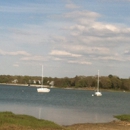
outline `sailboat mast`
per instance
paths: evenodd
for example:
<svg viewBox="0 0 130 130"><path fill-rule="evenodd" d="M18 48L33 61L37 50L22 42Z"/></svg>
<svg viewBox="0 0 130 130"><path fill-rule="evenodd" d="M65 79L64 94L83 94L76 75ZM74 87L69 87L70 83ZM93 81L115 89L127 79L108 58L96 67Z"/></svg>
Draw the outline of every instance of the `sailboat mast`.
<svg viewBox="0 0 130 130"><path fill-rule="evenodd" d="M43 64L42 66L42 81L41 82L43 88Z"/></svg>
<svg viewBox="0 0 130 130"><path fill-rule="evenodd" d="M99 69L98 71L98 76L97 87L97 91L99 91Z"/></svg>

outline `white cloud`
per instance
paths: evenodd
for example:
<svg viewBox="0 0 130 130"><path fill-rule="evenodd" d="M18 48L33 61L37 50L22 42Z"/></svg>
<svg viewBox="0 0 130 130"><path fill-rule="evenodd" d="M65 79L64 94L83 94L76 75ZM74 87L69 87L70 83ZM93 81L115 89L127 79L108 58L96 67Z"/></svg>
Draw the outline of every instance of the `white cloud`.
<svg viewBox="0 0 130 130"><path fill-rule="evenodd" d="M125 48L123 46L124 44L127 48L129 46L130 38L129 39L130 32L130 28L127 26L122 25L114 23L115 24L104 22L99 22L98 18L102 16L101 15L95 12L83 11L74 11L69 13L68 12L65 16L67 20L72 19L73 24L72 24L69 26L65 26L64 28L68 33L67 40L62 47L63 48L68 51L72 53L76 53L80 54L85 57L86 54L91 55L95 56L95 60L100 54L100 58L102 55L102 60L108 59L106 60L124 61L124 57L121 55L124 53L119 53L120 51L123 52ZM118 59L115 55L116 51L119 54ZM59 46L58 49L62 46ZM115 57L112 56L114 55Z"/></svg>
<svg viewBox="0 0 130 130"><path fill-rule="evenodd" d="M66 7L70 9L76 9L80 7L72 3L68 3L70 4L66 4Z"/></svg>
<svg viewBox="0 0 130 130"><path fill-rule="evenodd" d="M75 3L71 1L73 0L69 0L65 1L68 3L65 5L66 8L71 9L76 9L80 8L78 5L74 4Z"/></svg>
<svg viewBox="0 0 130 130"><path fill-rule="evenodd" d="M42 56L28 56L30 57L25 57L21 58L21 60L26 61L43 61L47 59Z"/></svg>
<svg viewBox="0 0 130 130"><path fill-rule="evenodd" d="M82 57L84 54L103 54L101 55L111 54L111 52L109 48L105 47L101 47L97 45L98 46L94 45L96 46L92 46L85 44L79 44L75 45L70 43L71 44L69 44L65 46L64 45L64 49L69 51L73 53L77 53L81 54Z"/></svg>
<svg viewBox="0 0 130 130"><path fill-rule="evenodd" d="M55 61L61 61L63 59L59 58L54 58Z"/></svg>
<svg viewBox="0 0 130 130"><path fill-rule="evenodd" d="M66 51L52 50L52 53L51 51L50 55L57 56L63 56L76 57L80 57L82 56L78 54L74 54Z"/></svg>
<svg viewBox="0 0 130 130"><path fill-rule="evenodd" d="M87 65L91 65L93 63L89 62L80 60L77 61L73 60L69 60L68 63L81 64Z"/></svg>
<svg viewBox="0 0 130 130"><path fill-rule="evenodd" d="M100 14L96 13L97 12L85 11L75 11L67 13L63 16L66 18L73 19L77 21L87 20L88 20L88 22L86 21L87 23L90 22L90 20L94 20L99 17L100 17Z"/></svg>
<svg viewBox="0 0 130 130"><path fill-rule="evenodd" d="M25 56L29 56L30 54L24 51L17 51L11 52L0 50L0 54L3 55L8 55L15 56L20 55Z"/></svg>
<svg viewBox="0 0 130 130"><path fill-rule="evenodd" d="M92 27L93 28L96 30L109 30L113 32L119 32L119 29L115 26L111 24L105 24L97 22L93 24Z"/></svg>
<svg viewBox="0 0 130 130"><path fill-rule="evenodd" d="M117 56L113 55L115 56L107 56L99 57L98 59L102 60L113 61L121 61L122 62L126 60L122 58L123 57Z"/></svg>

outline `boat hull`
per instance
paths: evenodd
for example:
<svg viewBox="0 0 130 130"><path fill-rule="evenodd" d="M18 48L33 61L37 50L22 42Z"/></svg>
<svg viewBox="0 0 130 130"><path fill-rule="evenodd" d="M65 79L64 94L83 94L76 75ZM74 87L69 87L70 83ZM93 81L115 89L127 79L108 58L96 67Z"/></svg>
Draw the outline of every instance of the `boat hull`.
<svg viewBox="0 0 130 130"><path fill-rule="evenodd" d="M95 94L93 95L98 96L102 96L102 93L100 92L95 92Z"/></svg>
<svg viewBox="0 0 130 130"><path fill-rule="evenodd" d="M38 87L37 92L46 93L50 92L50 89L46 88L39 88Z"/></svg>

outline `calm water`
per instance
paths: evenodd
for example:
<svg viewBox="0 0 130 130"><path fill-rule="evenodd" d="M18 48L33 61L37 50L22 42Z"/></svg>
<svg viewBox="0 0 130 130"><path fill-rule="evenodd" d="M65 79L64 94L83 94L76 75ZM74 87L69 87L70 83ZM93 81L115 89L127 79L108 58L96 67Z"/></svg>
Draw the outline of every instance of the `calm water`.
<svg viewBox="0 0 130 130"><path fill-rule="evenodd" d="M32 87L12 86L0 85L0 111L12 111L13 113L20 114L25 114L34 116L40 119L43 119L50 120L58 124L63 125L69 125L77 123L80 123L93 122L91 123L106 122L114 120L113 115L124 114L130 114L130 103L129 105L130 97L130 93L124 92L103 92L103 96L101 97L92 97L93 91L74 90L62 89L51 89L50 93L37 93L37 88Z"/></svg>

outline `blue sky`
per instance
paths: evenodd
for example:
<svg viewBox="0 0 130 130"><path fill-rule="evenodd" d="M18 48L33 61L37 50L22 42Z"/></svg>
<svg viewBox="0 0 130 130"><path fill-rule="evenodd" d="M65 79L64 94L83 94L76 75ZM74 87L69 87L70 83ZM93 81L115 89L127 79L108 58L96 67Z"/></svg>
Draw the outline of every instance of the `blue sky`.
<svg viewBox="0 0 130 130"><path fill-rule="evenodd" d="M97 74L97 70L100 70L100 75L104 76L108 76L110 74L119 76L121 78L130 78L130 71L129 67L130 61L130 6L130 0L91 0L93 1L85 0L24 0L20 1L16 0L0 0L0 18L1 16L0 25L0 74L19 75L41 76L41 65L44 64L44 76L51 77L74 77L77 75L83 75L88 76Z"/></svg>

